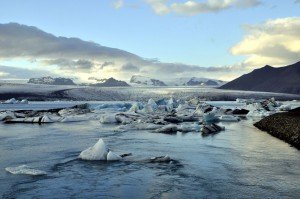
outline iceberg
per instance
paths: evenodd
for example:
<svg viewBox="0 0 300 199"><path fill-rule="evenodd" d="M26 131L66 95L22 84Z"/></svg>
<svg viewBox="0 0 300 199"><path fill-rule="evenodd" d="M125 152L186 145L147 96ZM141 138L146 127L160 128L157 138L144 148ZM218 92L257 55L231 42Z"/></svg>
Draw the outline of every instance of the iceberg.
<svg viewBox="0 0 300 199"><path fill-rule="evenodd" d="M5 104L15 104L20 102L14 98L10 98L12 99L7 100L4 102L2 103Z"/></svg>
<svg viewBox="0 0 300 199"><path fill-rule="evenodd" d="M7 112L1 112L0 115L0 121L2 121L9 118L10 119L16 118L15 114L14 113L10 111L5 111Z"/></svg>
<svg viewBox="0 0 300 199"><path fill-rule="evenodd" d="M38 175L46 175L47 173L45 171L34 169L26 165L20 165L22 166L13 167L9 167L5 168L6 171L12 174L16 174L31 175L37 176Z"/></svg>
<svg viewBox="0 0 300 199"><path fill-rule="evenodd" d="M149 104L144 105L146 106L141 110L141 113L148 114L150 114L154 112L153 106Z"/></svg>
<svg viewBox="0 0 300 199"><path fill-rule="evenodd" d="M207 113L204 113L203 116L203 122L205 122L205 123L218 121L220 119L216 116L217 110L216 106L215 108L214 106L213 110Z"/></svg>
<svg viewBox="0 0 300 199"><path fill-rule="evenodd" d="M111 124L118 123L117 119L116 121L116 115L114 114L110 114L112 115L102 115L100 118L100 123L105 124Z"/></svg>
<svg viewBox="0 0 300 199"><path fill-rule="evenodd" d="M99 139L97 143L93 146L85 150L80 153L79 158L83 159L84 160L105 160L107 159L108 149L106 145L102 139Z"/></svg>
<svg viewBox="0 0 300 199"><path fill-rule="evenodd" d="M279 108L280 111L287 111L291 110L291 105L281 105Z"/></svg>
<svg viewBox="0 0 300 199"><path fill-rule="evenodd" d="M155 111L157 110L158 106L155 101L154 101L151 97L148 101L147 105L151 106L152 110Z"/></svg>
<svg viewBox="0 0 300 199"><path fill-rule="evenodd" d="M122 102L118 103L113 103L101 104L97 106L96 106L92 108L96 110L107 109L111 109L119 111L125 111L131 108L132 106L132 104L130 103L125 103Z"/></svg>
<svg viewBox="0 0 300 199"><path fill-rule="evenodd" d="M249 111L249 113L245 116L250 117L254 117L254 118L256 117L261 118L266 117L270 115L270 112L263 110L259 110L259 109L257 110L253 110Z"/></svg>
<svg viewBox="0 0 300 199"><path fill-rule="evenodd" d="M29 103L27 99L24 99L19 102L22 104L28 104Z"/></svg>
<svg viewBox="0 0 300 199"><path fill-rule="evenodd" d="M97 143L93 146L85 150L80 153L79 158L83 160L90 160L115 161L121 160L122 158L121 156L116 154L108 149L108 148L102 139L100 138Z"/></svg>
<svg viewBox="0 0 300 199"><path fill-rule="evenodd" d="M122 159L122 157L110 151L109 151L107 155L107 161L118 161Z"/></svg>
<svg viewBox="0 0 300 199"><path fill-rule="evenodd" d="M129 112L132 112L137 113L141 108L142 110L143 106L141 103L137 102L133 104L129 110Z"/></svg>

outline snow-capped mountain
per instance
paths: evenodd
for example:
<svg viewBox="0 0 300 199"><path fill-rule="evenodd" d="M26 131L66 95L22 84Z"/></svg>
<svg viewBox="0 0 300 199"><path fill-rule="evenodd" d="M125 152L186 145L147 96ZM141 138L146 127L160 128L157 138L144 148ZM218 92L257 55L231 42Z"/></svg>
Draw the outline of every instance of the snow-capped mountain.
<svg viewBox="0 0 300 199"><path fill-rule="evenodd" d="M113 78L109 78L107 79L101 79L97 80L98 83L93 84L89 84L89 86L105 87L127 87L131 86L124 81L117 80Z"/></svg>
<svg viewBox="0 0 300 199"><path fill-rule="evenodd" d="M224 85L226 82L219 80L204 78L199 78L195 77L189 78L191 77L185 78L178 78L170 80L161 80L155 79L148 77L138 75L134 75L130 80L130 83L134 86L216 86L216 87Z"/></svg>
<svg viewBox="0 0 300 199"><path fill-rule="evenodd" d="M179 78L171 80L167 80L165 81L168 85L173 86L220 86L225 84L226 82L219 80L212 79L206 78L190 77L192 78L189 77L185 78Z"/></svg>
<svg viewBox="0 0 300 199"><path fill-rule="evenodd" d="M137 75L133 75L130 80L130 83L134 85L145 86L167 86L164 82L159 80L143 76Z"/></svg>
<svg viewBox="0 0 300 199"><path fill-rule="evenodd" d="M56 85L75 85L75 84L72 79L66 78L60 78L62 77L57 78L53 78L49 76L45 77L37 78L30 78L28 82L28 83L35 84L39 84Z"/></svg>

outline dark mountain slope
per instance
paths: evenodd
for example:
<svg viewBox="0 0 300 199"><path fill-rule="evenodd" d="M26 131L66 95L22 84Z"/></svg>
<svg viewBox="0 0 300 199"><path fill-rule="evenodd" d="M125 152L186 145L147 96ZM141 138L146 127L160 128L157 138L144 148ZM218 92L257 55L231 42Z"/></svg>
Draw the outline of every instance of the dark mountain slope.
<svg viewBox="0 0 300 199"><path fill-rule="evenodd" d="M288 66L277 68L272 67L268 65L262 68L254 70L250 73L244 75L220 87L222 89L242 90L253 91L259 91L272 92L283 93L300 94L300 62L296 63Z"/></svg>

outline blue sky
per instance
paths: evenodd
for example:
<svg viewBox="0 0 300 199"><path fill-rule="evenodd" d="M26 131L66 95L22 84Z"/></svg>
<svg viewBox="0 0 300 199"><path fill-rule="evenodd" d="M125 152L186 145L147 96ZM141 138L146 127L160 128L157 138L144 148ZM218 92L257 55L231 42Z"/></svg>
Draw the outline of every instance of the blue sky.
<svg viewBox="0 0 300 199"><path fill-rule="evenodd" d="M244 37L248 34L244 27L246 26L263 24L269 20L281 19L295 17L299 17L300 3L296 3L295 0L262 0L260 5L250 6L246 8L234 7L211 12L199 13L190 15L189 13L181 13L170 11L166 13L156 13L152 6L154 1L140 0L125 0L121 1L107 0L91 0L87 1L71 0L53 0L49 1L33 0L5 0L0 2L1 11L0 14L0 23L3 24L14 22L30 26L34 26L41 30L56 35L54 36L76 37L86 41L92 41L104 46L121 49L137 55L141 57L151 59L155 58L162 62L173 63L183 63L189 65L195 65L203 67L210 67L231 66L244 61L250 55L244 54L239 54L233 55L230 49L242 41ZM186 3L186 0L173 1L166 1L165 5L170 7L174 3ZM0 65L10 63L6 60L0 60ZM119 9L115 8L115 2L121 2ZM207 0L195 0L196 3L207 2ZM15 64L17 60L8 60Z"/></svg>

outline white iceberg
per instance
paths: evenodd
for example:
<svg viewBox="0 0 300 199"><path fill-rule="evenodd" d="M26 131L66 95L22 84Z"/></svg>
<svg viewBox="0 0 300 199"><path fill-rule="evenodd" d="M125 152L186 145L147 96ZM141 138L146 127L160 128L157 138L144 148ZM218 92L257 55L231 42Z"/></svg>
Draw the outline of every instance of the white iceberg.
<svg viewBox="0 0 300 199"><path fill-rule="evenodd" d="M155 111L157 110L158 106L155 101L154 101L151 97L148 101L147 105L151 106L152 110Z"/></svg>
<svg viewBox="0 0 300 199"><path fill-rule="evenodd" d="M116 115L114 114L110 114L112 115L102 115L100 118L100 123L107 124L113 124L118 122L116 119Z"/></svg>
<svg viewBox="0 0 300 199"><path fill-rule="evenodd" d="M4 102L2 103L7 104L15 104L20 102L14 98L10 98L12 99L7 100Z"/></svg>
<svg viewBox="0 0 300 199"><path fill-rule="evenodd" d="M84 160L107 160L108 149L106 145L102 139L99 139L97 143L93 146L85 150L80 153L79 158L83 159Z"/></svg>
<svg viewBox="0 0 300 199"><path fill-rule="evenodd" d="M1 112L0 115L0 121L4 120L4 119L8 118L13 119L11 118L16 118L15 114L14 113L10 111L5 111L7 112Z"/></svg>
<svg viewBox="0 0 300 199"><path fill-rule="evenodd" d="M141 108L141 103L136 102L136 103L133 104L129 110L129 112L132 112L137 113Z"/></svg>
<svg viewBox="0 0 300 199"><path fill-rule="evenodd" d="M93 146L85 150L80 153L79 158L83 159L84 160L100 160L113 161L117 161L122 159L122 157L109 150L108 148L102 139L99 139L97 143Z"/></svg>
<svg viewBox="0 0 300 199"><path fill-rule="evenodd" d="M35 176L40 175L46 175L47 173L45 171L34 169L26 165L20 165L22 166L14 167L9 167L5 168L6 171L12 174L16 174L33 175Z"/></svg>
<svg viewBox="0 0 300 199"><path fill-rule="evenodd" d="M118 161L122 159L122 157L117 154L113 153L115 152L109 151L107 155L107 161Z"/></svg>
<svg viewBox="0 0 300 199"><path fill-rule="evenodd" d="M27 99L24 99L19 102L22 104L28 104L29 103Z"/></svg>
<svg viewBox="0 0 300 199"><path fill-rule="evenodd" d="M141 113L148 114L150 114L154 112L153 106L149 104L144 105L146 106L141 110Z"/></svg>

